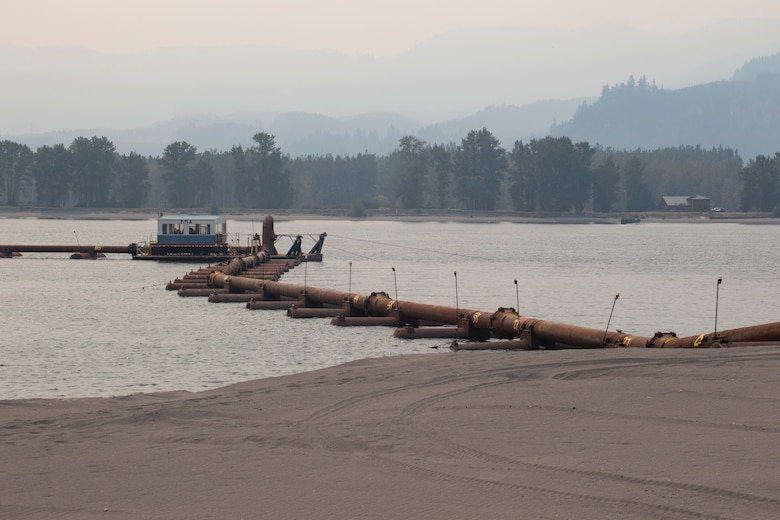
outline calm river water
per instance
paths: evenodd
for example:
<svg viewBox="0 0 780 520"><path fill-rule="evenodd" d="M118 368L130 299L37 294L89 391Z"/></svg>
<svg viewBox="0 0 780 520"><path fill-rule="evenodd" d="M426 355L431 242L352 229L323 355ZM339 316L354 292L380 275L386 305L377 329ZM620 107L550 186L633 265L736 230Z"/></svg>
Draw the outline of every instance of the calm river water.
<svg viewBox="0 0 780 520"><path fill-rule="evenodd" d="M721 223L643 223L636 225L473 223L296 220L276 222L276 233L327 234L323 262L302 265L283 276L282 281L363 294L381 290L402 300L492 311L500 307L518 307L522 315L594 328L605 328L616 293L620 293L609 328L651 337L656 331L676 331L681 337L713 330L718 292L718 330L779 321L780 285L780 226ZM242 304L209 304L205 298L181 298L165 289L165 283L203 265L132 261L128 255L114 255L95 261L75 261L62 254L26 254L22 258L0 259L0 324L3 336L0 346L0 398L107 396L171 390L199 391L242 381L317 369L361 358L447 350L448 340L397 340L389 328L333 328L327 319L287 319L285 311L250 311ZM124 245L148 238L156 226L153 220L128 221L0 219L0 244L80 244ZM228 230L241 240L262 228L260 222L228 221ZM284 236L277 247L282 250L290 245ZM724 279L717 291L717 277Z"/></svg>

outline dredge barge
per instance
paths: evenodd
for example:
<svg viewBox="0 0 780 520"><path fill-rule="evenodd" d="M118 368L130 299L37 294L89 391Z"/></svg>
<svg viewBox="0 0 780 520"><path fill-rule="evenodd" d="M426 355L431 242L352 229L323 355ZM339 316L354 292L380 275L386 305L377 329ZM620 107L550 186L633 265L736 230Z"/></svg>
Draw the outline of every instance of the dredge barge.
<svg viewBox="0 0 780 520"><path fill-rule="evenodd" d="M270 215L264 218L262 241L260 235L254 234L247 245L241 245L237 239L231 239L228 234L225 217L218 215L170 215L158 217L156 238L129 245L133 259L142 260L185 261L189 262L202 261L223 261L238 257L256 253L263 249L267 250L271 256L280 256L274 244L278 238L285 235L276 235L273 230L273 220ZM289 235L295 239L284 257L300 257L302 261L322 261L321 251L326 234L322 234L308 253L302 252L302 235Z"/></svg>
<svg viewBox="0 0 780 520"><path fill-rule="evenodd" d="M0 258L9 258L20 256L24 253L71 253L71 259L93 259L103 257L108 253L115 254L130 254L134 260L178 261L183 262L220 262L239 257L258 253L261 249L266 251L268 255L279 258L295 258L301 261L322 261L322 249L326 233L321 233L309 251L303 252L303 235L275 235L273 228L273 218L269 215L264 218L262 237L256 234L248 239L247 243L242 245L238 239L228 234L225 217L218 215L161 215L157 220L156 233L144 240L124 246L78 245L0 245ZM276 248L276 240L285 236L292 239L292 244L285 254L280 255Z"/></svg>

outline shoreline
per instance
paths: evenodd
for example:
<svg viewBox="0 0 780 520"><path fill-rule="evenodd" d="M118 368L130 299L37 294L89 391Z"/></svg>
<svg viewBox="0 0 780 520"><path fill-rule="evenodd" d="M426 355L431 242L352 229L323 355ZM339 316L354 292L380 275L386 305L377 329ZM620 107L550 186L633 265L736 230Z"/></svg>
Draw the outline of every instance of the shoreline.
<svg viewBox="0 0 780 520"><path fill-rule="evenodd" d="M539 216L507 211L480 211L470 212L459 210L374 210L361 217L350 216L349 210L292 211L288 210L242 211L222 210L220 214L237 221L260 221L267 215L272 215L276 221L311 220L396 221L403 222L516 223L559 224L621 224L621 218L627 215L618 213L607 215L586 214L582 215L567 214ZM145 209L21 209L0 208L0 219L85 220L155 220L159 215L159 210ZM780 219L762 214L727 213L723 214L692 214L647 212L642 215L640 223L731 223L754 224L780 224ZM207 214L201 209L171 209L164 212L175 214Z"/></svg>

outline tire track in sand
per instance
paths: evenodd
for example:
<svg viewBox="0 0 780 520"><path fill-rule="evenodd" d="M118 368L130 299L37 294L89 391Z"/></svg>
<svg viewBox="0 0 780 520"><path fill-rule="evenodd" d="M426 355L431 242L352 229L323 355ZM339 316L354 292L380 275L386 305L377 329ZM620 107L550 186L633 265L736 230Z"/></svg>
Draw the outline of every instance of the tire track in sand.
<svg viewBox="0 0 780 520"><path fill-rule="evenodd" d="M345 453L351 456L420 475L428 479L466 483L504 492L508 489L566 500L571 500L621 510L654 511L662 515L689 518L725 518L714 514L665 504L605 496L601 493L581 493L511 481L460 474L451 470L446 471L418 463L412 464L376 450L368 450L334 431L334 420L349 412L381 404L381 399L402 397L407 395L416 397L425 392L435 391L429 395L409 401L391 421L391 427L398 431L397 435L411 435L417 442L437 451L442 456L515 470L520 468L536 473L543 472L558 479L562 477L612 483L624 487L654 488L660 495L665 491L684 492L712 500L725 500L739 505L743 511L745 507L766 513L767 506L774 508L780 506L780 499L710 486L624 475L615 473L528 462L511 457L473 448L453 440L450 436L420 422L418 415L439 403L477 391L515 383L525 375L529 378L537 378L539 371L559 370L548 379L585 376L589 373L611 371L662 364L669 360L647 359L639 360L635 359L609 360L609 364L594 366L594 361L537 364L527 368L509 367L441 377L420 383L385 389L355 396L316 411L299 425L310 439L327 450ZM641 415L613 414L622 419L644 419ZM484 378L504 376L502 380L483 382ZM589 367L561 372L560 368L572 368L580 365ZM709 426L724 427L728 425L703 423ZM681 420L686 423L702 424L702 422ZM594 413L610 415L609 412L593 411ZM444 388L464 384L468 385L449 389ZM681 422L673 417L672 422Z"/></svg>

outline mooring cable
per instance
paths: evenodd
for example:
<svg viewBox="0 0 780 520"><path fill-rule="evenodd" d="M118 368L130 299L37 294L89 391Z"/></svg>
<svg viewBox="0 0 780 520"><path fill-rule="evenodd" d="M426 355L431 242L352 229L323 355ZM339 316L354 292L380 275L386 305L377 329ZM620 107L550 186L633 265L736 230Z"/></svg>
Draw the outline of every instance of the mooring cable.
<svg viewBox="0 0 780 520"><path fill-rule="evenodd" d="M435 250L410 246L406 246L397 244L365 239L328 234L329 237L339 238L348 240L352 240L399 248L404 249L419 251L427 253L443 254L447 255L467 258L476 260L489 261L495 260L494 258L490 258L460 253L453 253L445 251ZM331 243L327 247L333 247Z"/></svg>
<svg viewBox="0 0 780 520"><path fill-rule="evenodd" d="M375 258L357 253L356 253L352 251L336 247L329 243L327 246L328 249L334 249L342 252L347 254L356 256L369 260L375 260Z"/></svg>

